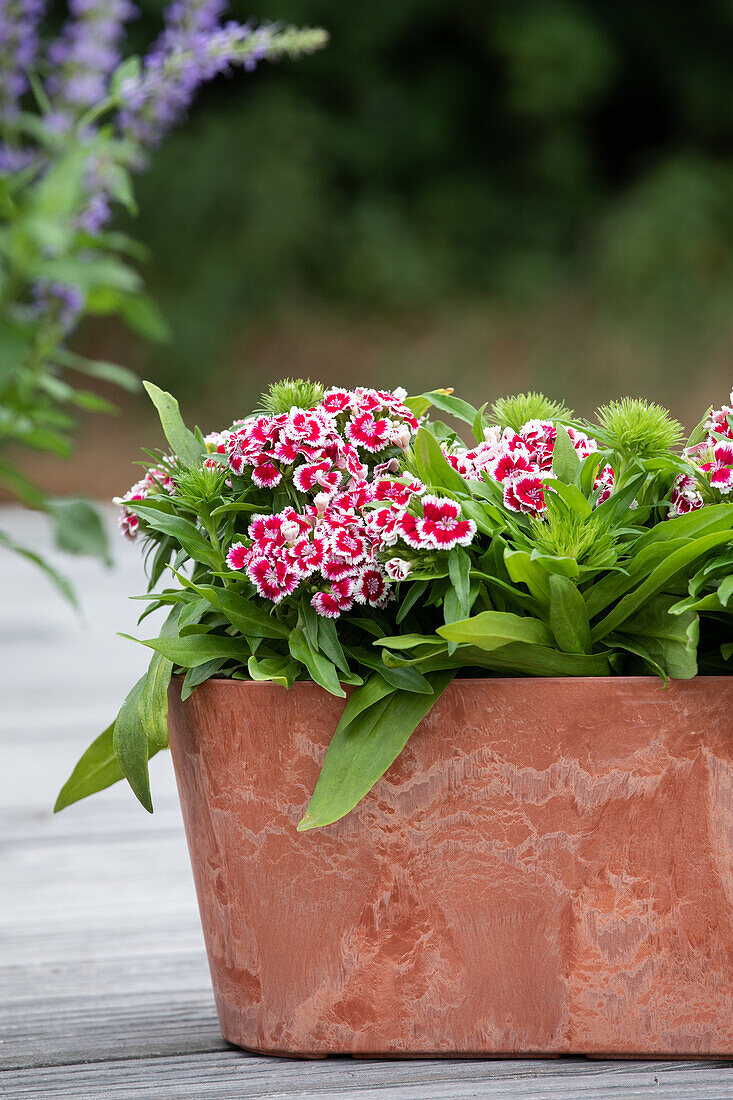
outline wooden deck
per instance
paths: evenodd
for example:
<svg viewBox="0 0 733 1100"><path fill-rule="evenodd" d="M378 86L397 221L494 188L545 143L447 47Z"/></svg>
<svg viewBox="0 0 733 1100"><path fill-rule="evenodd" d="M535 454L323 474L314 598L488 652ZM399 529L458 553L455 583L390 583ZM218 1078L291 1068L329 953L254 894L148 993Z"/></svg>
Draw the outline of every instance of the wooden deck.
<svg viewBox="0 0 733 1100"><path fill-rule="evenodd" d="M0 849L0 1097L68 1098L74 1100L137 1098L207 1100L215 1098L361 1098L377 1094L387 1100L463 1100L467 1098L544 1098L588 1100L637 1097L713 1100L733 1099L733 1073L721 1062L605 1062L580 1059L493 1061L390 1061L335 1059L309 1062L252 1056L228 1046L219 1036L188 860L169 759L162 753L151 764L156 814L151 819L124 788L113 788L54 817L50 811L57 791L82 749L113 717L120 700L145 665L145 653L115 635L118 630L134 632L137 607L124 598L143 586L135 549L116 540L117 570L54 555L55 562L74 580L83 600L83 614L77 617L31 567L4 554L0 632L1 704ZM46 545L44 519L5 508L0 525L22 542Z"/></svg>

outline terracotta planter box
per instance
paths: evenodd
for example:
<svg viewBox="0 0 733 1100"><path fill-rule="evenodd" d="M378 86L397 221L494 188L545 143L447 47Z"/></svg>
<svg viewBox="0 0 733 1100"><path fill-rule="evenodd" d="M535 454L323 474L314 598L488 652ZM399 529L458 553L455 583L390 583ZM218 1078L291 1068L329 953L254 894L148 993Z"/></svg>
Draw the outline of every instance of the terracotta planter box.
<svg viewBox="0 0 733 1100"><path fill-rule="evenodd" d="M178 685L172 685L170 737L222 1032L234 1044L274 1054L509 1055L518 1054L733 1056L733 677L674 682L666 691L654 678L462 680L452 685L410 741L403 755L354 813L327 829L296 833L343 704L309 683L288 691L272 685L212 680L181 705Z"/></svg>

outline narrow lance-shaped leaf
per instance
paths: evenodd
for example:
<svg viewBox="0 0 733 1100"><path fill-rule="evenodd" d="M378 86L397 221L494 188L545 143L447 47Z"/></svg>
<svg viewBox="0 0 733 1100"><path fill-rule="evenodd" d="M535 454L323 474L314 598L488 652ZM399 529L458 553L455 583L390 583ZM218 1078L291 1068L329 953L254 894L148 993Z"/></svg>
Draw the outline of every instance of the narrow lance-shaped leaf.
<svg viewBox="0 0 733 1100"><path fill-rule="evenodd" d="M290 633L288 641L290 652L293 658L305 666L312 680L335 696L345 697L345 692L340 684L337 670L331 661L318 652L312 649L302 628L297 628Z"/></svg>
<svg viewBox="0 0 733 1100"><path fill-rule="evenodd" d="M245 640L225 636L200 634L179 638L160 638L144 640L135 638L126 634L119 635L148 647L160 653L175 665L184 668L194 668L216 658L231 658L245 664L252 650Z"/></svg>
<svg viewBox="0 0 733 1100"><path fill-rule="evenodd" d="M148 812L153 813L153 807L149 782L148 761L148 741L140 719L138 708L146 677L144 675L133 687L127 695L113 727L113 746L115 755L124 774L137 798Z"/></svg>
<svg viewBox="0 0 733 1100"><path fill-rule="evenodd" d="M550 577L550 607L549 612L550 624L559 648L565 653L590 653L592 648L589 618L586 604L576 585L568 577L553 573Z"/></svg>
<svg viewBox="0 0 733 1100"><path fill-rule="evenodd" d="M526 616L519 616L509 612L486 611L462 621L439 627L436 632L447 640L478 647L487 650L492 650L513 642L523 642L529 644L551 646L555 643L552 632L542 621Z"/></svg>
<svg viewBox="0 0 733 1100"><path fill-rule="evenodd" d="M158 412L164 433L174 453L186 466L194 466L200 462L202 453L201 445L194 435L186 426L181 416L178 401L169 393L161 389L152 382L144 381L143 384Z"/></svg>
<svg viewBox="0 0 733 1100"><path fill-rule="evenodd" d="M340 819L358 804L394 761L419 723L428 713L454 676L453 671L430 674L431 695L419 695L400 691L378 701L359 714L346 725L341 721L329 746L317 785L305 815L298 827L299 831L330 824Z"/></svg>

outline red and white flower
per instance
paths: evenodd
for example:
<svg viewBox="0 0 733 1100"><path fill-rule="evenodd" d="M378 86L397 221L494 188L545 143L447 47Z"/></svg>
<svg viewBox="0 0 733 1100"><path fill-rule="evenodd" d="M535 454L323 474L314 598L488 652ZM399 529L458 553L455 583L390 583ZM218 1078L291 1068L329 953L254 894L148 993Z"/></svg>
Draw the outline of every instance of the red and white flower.
<svg viewBox="0 0 733 1100"><path fill-rule="evenodd" d="M497 482L502 483L518 475L537 471L536 464L530 459L529 454L524 448L517 448L513 450L503 450L490 464L488 468L491 475Z"/></svg>
<svg viewBox="0 0 733 1100"><path fill-rule="evenodd" d="M504 484L504 492L503 499L505 506L512 511L534 515L538 514L545 510L544 483L542 477L538 474L529 473L517 476L508 480Z"/></svg>
<svg viewBox="0 0 733 1100"><path fill-rule="evenodd" d="M328 592L318 592L311 598L311 604L319 616L326 618L336 619L340 616L341 610L338 602L335 596Z"/></svg>
<svg viewBox="0 0 733 1100"><path fill-rule="evenodd" d="M238 542L231 545L226 557L226 562L230 568L237 571L245 569L252 554L251 548L246 547L242 542Z"/></svg>
<svg viewBox="0 0 733 1100"><path fill-rule="evenodd" d="M298 585L299 581L297 573L288 567L287 563L281 559L272 560L267 557L255 557L253 554L246 566L247 575L254 585L260 595L276 603L292 593Z"/></svg>
<svg viewBox="0 0 733 1100"><path fill-rule="evenodd" d="M422 499L423 516L418 525L420 534L427 543L440 550L448 550L458 545L465 546L471 542L476 532L476 526L473 521L462 518L460 506L451 499L425 495Z"/></svg>
<svg viewBox="0 0 733 1100"><path fill-rule="evenodd" d="M262 488L273 488L277 486L282 479L282 473L266 455L263 454L258 457L253 465L251 474L252 480L257 487Z"/></svg>
<svg viewBox="0 0 733 1100"><path fill-rule="evenodd" d="M337 470L333 469L331 463L327 458L322 461L303 465L294 470L293 483L298 490L305 493L316 491L335 492L342 480L342 474Z"/></svg>
<svg viewBox="0 0 733 1100"><path fill-rule="evenodd" d="M711 487L727 495L733 488L733 442L724 441L714 445L712 460L701 465L701 470L708 474Z"/></svg>
<svg viewBox="0 0 733 1100"><path fill-rule="evenodd" d="M383 606L389 593L389 589L383 575L379 569L374 567L368 567L361 572L356 582L354 590L354 598L357 603L367 603L371 606L376 607Z"/></svg>
<svg viewBox="0 0 733 1100"><path fill-rule="evenodd" d="M697 483L693 477L686 475L681 475L675 480L670 498L670 508L667 514L667 519L687 514L698 509L703 506L703 499L697 487Z"/></svg>
<svg viewBox="0 0 733 1100"><path fill-rule="evenodd" d="M390 422L384 417L375 419L370 411L365 411L353 419L346 425L345 434L351 443L373 453L377 453L390 444Z"/></svg>

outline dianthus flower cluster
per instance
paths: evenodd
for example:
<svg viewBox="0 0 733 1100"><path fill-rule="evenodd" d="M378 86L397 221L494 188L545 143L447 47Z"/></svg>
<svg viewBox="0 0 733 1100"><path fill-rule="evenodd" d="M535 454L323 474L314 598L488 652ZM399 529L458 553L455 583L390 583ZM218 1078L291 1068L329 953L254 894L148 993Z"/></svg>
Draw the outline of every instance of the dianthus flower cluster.
<svg viewBox="0 0 733 1100"><path fill-rule="evenodd" d="M550 421L529 420L516 432L509 428L503 431L498 427L487 428L485 440L470 450L462 448L445 451L446 458L453 468L467 480L482 480L485 472L503 488L503 504L512 511L536 516L546 510L545 479L552 474L552 461L557 432L556 426ZM596 441L569 426L566 430L581 460L599 449ZM610 494L614 481L613 469L607 465L597 473L594 487L601 490L596 501L601 504Z"/></svg>
<svg viewBox="0 0 733 1100"><path fill-rule="evenodd" d="M690 475L681 475L676 479L671 493L668 519L702 508L704 501L700 488L700 480L705 480L711 489L726 495L733 490L733 391L729 397L731 404L712 411L704 426L706 434L703 440L686 452L688 458L697 468L702 477L698 479Z"/></svg>
<svg viewBox="0 0 733 1100"><path fill-rule="evenodd" d="M420 480L400 473L400 457L417 432L418 421L404 401L405 391L360 390L331 389L316 407L272 415L256 415L235 423L231 429L206 436L207 455L202 464L226 469L228 490L249 492L282 490L296 503L275 514L256 514L249 524L246 540L233 542L225 557L230 570L245 573L259 595L277 604L302 586L319 615L335 618L358 603L382 608L393 595L392 584L408 577L415 554L442 551L469 544L477 531L474 522L463 518L459 505L450 499L428 495ZM162 468L152 469L117 502L122 508L120 524L124 533L132 539L140 532L134 502L145 500L152 490L174 495L177 486L165 460ZM392 550L402 541L406 558Z"/></svg>
<svg viewBox="0 0 733 1100"><path fill-rule="evenodd" d="M399 455L410 444L419 424L404 402L404 392L331 389L314 410L292 409L287 415L251 417L218 438L215 447L236 476L250 479L255 488L274 488L285 482L311 500L301 511L289 508L274 516L255 516L248 529L248 543L234 543L226 558L231 569L244 571L260 595L277 603L305 584L318 615L335 618L359 603L381 608L394 594L390 583L407 578L412 564L398 555L384 560L386 552L401 540L413 551L440 551L470 543L476 529L473 522L462 518L459 506L452 500L425 495L424 485L416 478L391 476L399 471Z"/></svg>
<svg viewBox="0 0 733 1100"><path fill-rule="evenodd" d="M231 430L220 435L216 449L225 456L232 472L239 477L249 478L257 488L274 489L285 480L291 482L296 490L304 494L321 493L333 494L351 479L363 480L368 472L367 459L392 449L398 454L408 447L418 427L418 422L403 400L406 395L400 389L394 393L363 388L352 391L333 389L327 392L319 405L312 409L292 408L288 414L254 416L235 424Z"/></svg>
<svg viewBox="0 0 733 1100"><path fill-rule="evenodd" d="M248 543L236 542L227 553L227 563L232 570L244 570L259 594L277 604L303 584L311 595L310 602L320 616L335 618L358 603L382 608L394 595L390 582L404 580L412 570L411 562L399 556L384 558L400 540L416 552L442 551L470 543L477 529L472 521L462 518L459 506L453 500L426 495L424 487L417 479L377 476L372 479L351 479L345 490L331 495L321 491L302 513L290 507L277 515L255 515L248 528Z"/></svg>

